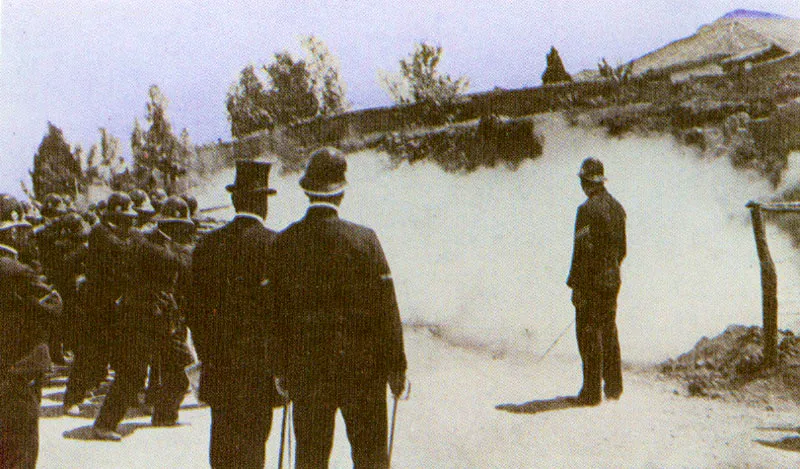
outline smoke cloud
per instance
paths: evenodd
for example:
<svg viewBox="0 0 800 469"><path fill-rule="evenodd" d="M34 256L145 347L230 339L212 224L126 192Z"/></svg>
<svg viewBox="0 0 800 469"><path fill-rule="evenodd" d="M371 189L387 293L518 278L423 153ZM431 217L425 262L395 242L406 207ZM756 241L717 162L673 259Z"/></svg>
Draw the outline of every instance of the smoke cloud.
<svg viewBox="0 0 800 469"><path fill-rule="evenodd" d="M731 323L761 324L760 275L746 201L773 195L773 188L753 174L735 171L725 159L707 160L668 137L609 139L602 131L568 127L561 119L549 115L537 123L545 138L544 155L514 171L503 168L483 169L467 175L445 173L434 164L420 163L391 170L386 155L370 151L349 155L348 189L339 215L377 230L393 272L404 323L433 326L437 334L455 345L484 350L498 357L509 353L533 359L546 350L575 317L565 282L571 258L575 210L584 199L576 174L582 159L592 155L605 162L608 189L627 209L628 256L623 265L623 280L617 318L624 361L650 362L676 355L690 348L702 336L716 335ZM797 273L798 255L787 238L773 226L768 226L770 247L779 272L780 327L794 326L798 320L794 291L800 283ZM304 215L307 201L297 185L298 175L280 177L272 176L279 195L272 197L268 225L277 231ZM202 208L229 202L224 186L233 180L232 170L218 174L198 196ZM551 353L577 355L573 329L568 331Z"/></svg>

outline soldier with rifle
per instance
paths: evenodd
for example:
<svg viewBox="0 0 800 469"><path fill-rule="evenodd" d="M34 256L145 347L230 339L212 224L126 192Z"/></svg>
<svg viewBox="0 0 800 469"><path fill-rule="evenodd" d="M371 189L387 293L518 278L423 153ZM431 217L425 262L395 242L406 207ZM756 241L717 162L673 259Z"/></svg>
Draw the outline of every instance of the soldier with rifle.
<svg viewBox="0 0 800 469"><path fill-rule="evenodd" d="M38 454L39 439L38 430L39 408L41 398L41 380L51 364L47 344L47 336L50 326L61 310L61 298L31 267L20 262L17 257L19 248L18 235L21 229L29 227L20 204L14 198L7 195L0 195L0 300L0 315L3 333L0 337L0 469L35 469Z"/></svg>
<svg viewBox="0 0 800 469"><path fill-rule="evenodd" d="M93 390L106 378L111 357L111 345L116 335L117 304L128 282L127 247L136 215L130 197L122 192L114 192L108 196L101 222L93 227L89 235L86 256L86 280L79 293L82 317L78 322L77 341L74 361L71 368L63 404L65 413L75 416L81 414L78 406L84 399L87 392Z"/></svg>
<svg viewBox="0 0 800 469"><path fill-rule="evenodd" d="M234 219L224 226L205 235L196 247L192 262L192 285L187 318L202 366L200 381L199 398L211 406L211 419L209 460L212 468L263 468L265 463L265 447L272 424L272 407L284 404L275 388L266 351L266 344L273 317L268 296L270 272L272 268L272 242L277 234L264 226L268 211L268 197L277 192L268 185L270 163L237 160L235 183L227 186L237 213Z"/></svg>
<svg viewBox="0 0 800 469"><path fill-rule="evenodd" d="M159 381L159 386L154 388L154 409L152 420L153 426L169 426L177 424L179 407L188 385L182 368L192 362L187 349L183 359L174 356L181 350L180 344L185 342L185 335L180 332L182 325L177 297L179 280L187 277L191 260L191 247L189 243L194 227L188 215L188 208L183 200L177 197L170 197L163 201L155 230L146 233L134 232L131 236L127 253L129 277L119 301L119 337L115 344L113 365L116 373L114 381L93 427L95 439L118 441L122 437L116 430L128 408L136 404L138 391L144 386L149 364L157 363L160 372L154 374Z"/></svg>

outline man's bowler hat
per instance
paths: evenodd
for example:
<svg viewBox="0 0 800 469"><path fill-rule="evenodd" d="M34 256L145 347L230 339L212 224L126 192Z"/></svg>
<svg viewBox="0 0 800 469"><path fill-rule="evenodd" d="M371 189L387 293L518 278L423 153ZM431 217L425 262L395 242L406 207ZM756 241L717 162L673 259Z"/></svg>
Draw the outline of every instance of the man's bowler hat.
<svg viewBox="0 0 800 469"><path fill-rule="evenodd" d="M299 182L300 186L307 194L317 196L334 196L342 193L347 184L345 173L347 169L347 162L338 149L331 147L324 147L317 150L312 154L304 175Z"/></svg>
<svg viewBox="0 0 800 469"><path fill-rule="evenodd" d="M252 194L265 192L269 195L276 194L277 190L269 187L269 174L272 163L259 161L243 160L238 160L236 163L236 173L234 183L226 186L226 188L229 192L242 193L252 193Z"/></svg>
<svg viewBox="0 0 800 469"><path fill-rule="evenodd" d="M600 183L606 181L604 174L604 167L601 161L592 157L588 157L582 163L578 176L585 181Z"/></svg>

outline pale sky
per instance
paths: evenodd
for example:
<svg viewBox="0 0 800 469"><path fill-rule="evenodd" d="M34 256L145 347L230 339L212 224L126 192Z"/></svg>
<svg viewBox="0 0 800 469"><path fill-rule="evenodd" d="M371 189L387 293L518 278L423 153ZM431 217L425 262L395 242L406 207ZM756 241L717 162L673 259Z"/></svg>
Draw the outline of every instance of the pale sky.
<svg viewBox="0 0 800 469"><path fill-rule="evenodd" d="M129 138L136 116L143 124L148 86L157 84L170 101L168 112L176 134L186 126L195 144L231 138L224 104L226 93L244 65L269 63L275 51L287 50L300 56L298 38L314 33L340 60L349 100L358 108L387 105L390 101L375 79L378 70L398 71L398 61L409 54L417 41L425 40L443 45L445 54L440 68L454 76L467 75L474 91L539 85L546 53L554 44L571 74L595 65L604 56L613 64L627 61L694 32L700 27L737 8L765 11L800 18L800 0L725 1L721 0L691 1L687 0L513 1L508 0L456 1L384 0L372 1L332 0L262 1L139 1L3 0L0 6L0 100L3 104L0 120L0 192L19 193L18 182L32 165L32 157L46 131L48 119L63 130L69 144L81 144L86 150L99 139L98 127L105 127L122 141L125 154L129 154Z"/></svg>

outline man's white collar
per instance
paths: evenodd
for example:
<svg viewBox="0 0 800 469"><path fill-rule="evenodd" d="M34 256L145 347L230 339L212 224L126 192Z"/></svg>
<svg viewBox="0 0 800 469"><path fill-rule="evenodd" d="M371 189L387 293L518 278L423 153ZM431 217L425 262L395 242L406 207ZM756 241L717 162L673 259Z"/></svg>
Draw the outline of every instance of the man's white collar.
<svg viewBox="0 0 800 469"><path fill-rule="evenodd" d="M339 207L337 205L327 202L315 201L317 202L314 202L310 203L309 207L311 208L320 207L325 207L330 208L338 212Z"/></svg>

